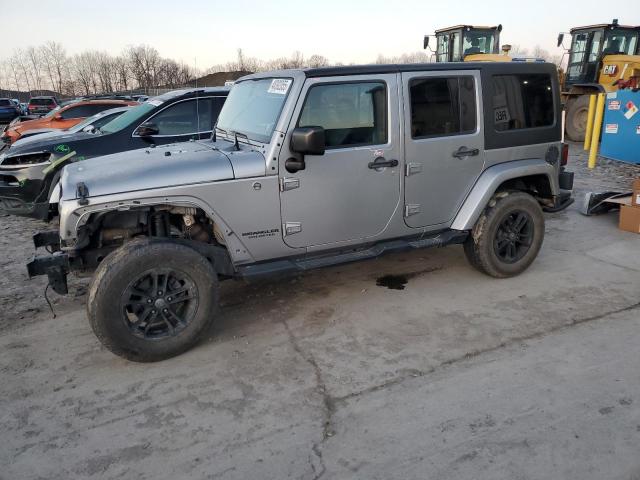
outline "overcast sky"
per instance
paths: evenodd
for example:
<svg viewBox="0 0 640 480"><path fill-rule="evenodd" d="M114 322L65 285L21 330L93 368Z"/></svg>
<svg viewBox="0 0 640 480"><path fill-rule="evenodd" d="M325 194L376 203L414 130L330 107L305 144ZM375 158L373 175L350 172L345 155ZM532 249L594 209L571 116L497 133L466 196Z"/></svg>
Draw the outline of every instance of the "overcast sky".
<svg viewBox="0 0 640 480"><path fill-rule="evenodd" d="M553 54L562 53L556 46L557 33L571 27L599 23L609 23L615 16L623 24L640 25L640 10L637 0L613 3L605 14L601 2L587 0L579 1L537 0L529 2L484 0L480 1L382 0L353 1L345 0L287 1L230 0L226 1L208 0L100 1L0 0L2 31L0 58L7 58L15 48L41 44L50 40L62 43L70 54L91 48L118 54L128 45L144 43L156 47L161 55L204 68L236 59L236 48L242 48L246 56L267 59L288 55L299 49L306 57L317 52L335 62L373 62L379 53L389 57L422 49L422 38L436 29L462 23L485 25L503 24L502 42L529 48L539 45Z"/></svg>

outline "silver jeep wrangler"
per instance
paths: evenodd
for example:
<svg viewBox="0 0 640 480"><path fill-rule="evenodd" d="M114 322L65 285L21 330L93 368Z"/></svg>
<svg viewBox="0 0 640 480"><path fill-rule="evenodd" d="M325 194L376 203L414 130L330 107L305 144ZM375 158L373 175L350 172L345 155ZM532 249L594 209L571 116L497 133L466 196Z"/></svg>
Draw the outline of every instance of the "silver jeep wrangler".
<svg viewBox="0 0 640 480"><path fill-rule="evenodd" d="M461 243L472 267L499 279L519 274L535 260L545 235L543 209L558 210L571 202L572 174L564 171L567 152L561 141L561 108L556 70L552 64L507 62L356 66L270 72L246 76L234 85L210 140L158 146L106 156L66 166L59 184L60 231L36 234L35 247L46 246L54 254L37 257L27 265L30 275L46 275L57 293L67 293L67 273L95 269L88 297L87 316L96 335L111 352L135 361L154 361L174 356L190 348L216 317L219 281L300 271L375 257L387 252Z"/></svg>

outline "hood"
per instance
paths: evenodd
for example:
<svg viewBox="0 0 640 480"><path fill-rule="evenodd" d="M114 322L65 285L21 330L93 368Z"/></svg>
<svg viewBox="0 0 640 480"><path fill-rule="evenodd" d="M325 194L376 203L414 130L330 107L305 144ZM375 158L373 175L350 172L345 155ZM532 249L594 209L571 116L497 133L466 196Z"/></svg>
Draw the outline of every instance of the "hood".
<svg viewBox="0 0 640 480"><path fill-rule="evenodd" d="M19 132L23 130L28 130L36 128L45 128L50 126L51 120L50 118L46 118L42 117L34 120L21 121L13 125L11 128L12 129Z"/></svg>
<svg viewBox="0 0 640 480"><path fill-rule="evenodd" d="M182 185L235 179L234 172L228 156L214 147L212 143L198 142L194 141L135 150L108 155L70 164L64 168L61 180L63 201L77 198L77 185L82 182L87 187L89 197L170 187Z"/></svg>
<svg viewBox="0 0 640 480"><path fill-rule="evenodd" d="M97 135L85 132L71 133L63 132L59 130L55 130L49 134L45 133L17 140L5 153L9 156L37 151L47 151L54 152L54 147L62 142L67 143L75 142L97 137ZM76 148L72 144L71 148Z"/></svg>
<svg viewBox="0 0 640 480"><path fill-rule="evenodd" d="M13 147L27 144L37 140L49 139L54 136L59 136L69 132L48 128L42 128L40 129L32 129L27 132L12 144Z"/></svg>

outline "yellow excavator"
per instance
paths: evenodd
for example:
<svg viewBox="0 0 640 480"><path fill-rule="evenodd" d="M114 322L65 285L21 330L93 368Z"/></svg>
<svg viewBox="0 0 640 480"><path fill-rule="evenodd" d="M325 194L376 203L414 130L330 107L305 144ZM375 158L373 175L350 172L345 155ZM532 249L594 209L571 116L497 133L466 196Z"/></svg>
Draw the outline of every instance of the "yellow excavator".
<svg viewBox="0 0 640 480"><path fill-rule="evenodd" d="M508 55L511 45L504 45L500 54L500 34L502 30L502 25L490 26L458 25L441 29L435 31L436 48L435 52L436 62L483 61L499 62L513 60ZM430 36L425 35L423 46L425 50L429 44Z"/></svg>
<svg viewBox="0 0 640 480"><path fill-rule="evenodd" d="M590 94L613 92L621 88L640 88L640 27L619 25L615 18L612 23L577 27L570 30L571 44L567 51L569 55L566 73L562 82L562 95L566 113L566 132L569 139L576 141L584 141L588 116L589 98ZM559 33L557 46L562 47L565 33Z"/></svg>

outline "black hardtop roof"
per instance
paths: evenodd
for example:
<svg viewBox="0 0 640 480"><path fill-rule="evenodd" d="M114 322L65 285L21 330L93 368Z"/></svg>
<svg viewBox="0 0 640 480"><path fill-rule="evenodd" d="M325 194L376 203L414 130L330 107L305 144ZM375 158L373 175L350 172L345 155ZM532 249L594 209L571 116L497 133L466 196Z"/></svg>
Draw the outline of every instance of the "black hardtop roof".
<svg viewBox="0 0 640 480"><path fill-rule="evenodd" d="M381 65L377 64L315 68L303 69L304 74L308 77L319 77L392 73L426 71L457 71L474 70L487 71L491 74L530 73L556 73L556 64L543 62L525 62L513 61L511 62L441 62L406 64L387 64Z"/></svg>

